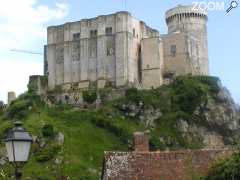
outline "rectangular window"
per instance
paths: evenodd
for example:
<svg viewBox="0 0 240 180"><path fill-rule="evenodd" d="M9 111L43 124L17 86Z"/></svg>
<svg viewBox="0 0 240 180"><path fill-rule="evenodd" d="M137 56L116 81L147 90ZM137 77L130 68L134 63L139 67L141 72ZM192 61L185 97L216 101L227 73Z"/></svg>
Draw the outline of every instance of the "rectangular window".
<svg viewBox="0 0 240 180"><path fill-rule="evenodd" d="M107 52L107 56L111 56L115 55L115 41L114 37L110 36L110 38L109 36L106 42Z"/></svg>
<svg viewBox="0 0 240 180"><path fill-rule="evenodd" d="M96 38L98 33L97 30L91 30L90 33L90 37L92 38Z"/></svg>
<svg viewBox="0 0 240 180"><path fill-rule="evenodd" d="M73 40L75 41L80 39L80 33L74 33L73 36Z"/></svg>
<svg viewBox="0 0 240 180"><path fill-rule="evenodd" d="M171 45L170 50L171 56L174 57L176 56L177 49L176 45Z"/></svg>
<svg viewBox="0 0 240 180"><path fill-rule="evenodd" d="M105 34L108 35L112 35L112 27L107 27L105 30Z"/></svg>

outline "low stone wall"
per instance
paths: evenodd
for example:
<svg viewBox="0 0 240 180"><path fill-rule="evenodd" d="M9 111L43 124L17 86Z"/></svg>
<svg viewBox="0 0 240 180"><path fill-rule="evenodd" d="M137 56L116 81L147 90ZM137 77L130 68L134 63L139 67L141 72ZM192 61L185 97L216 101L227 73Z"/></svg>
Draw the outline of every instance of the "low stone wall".
<svg viewBox="0 0 240 180"><path fill-rule="evenodd" d="M206 174L213 162L219 158L225 158L230 157L234 152L230 150L223 150L193 150L165 152L105 152L105 155L102 180L107 180L191 180L195 175Z"/></svg>

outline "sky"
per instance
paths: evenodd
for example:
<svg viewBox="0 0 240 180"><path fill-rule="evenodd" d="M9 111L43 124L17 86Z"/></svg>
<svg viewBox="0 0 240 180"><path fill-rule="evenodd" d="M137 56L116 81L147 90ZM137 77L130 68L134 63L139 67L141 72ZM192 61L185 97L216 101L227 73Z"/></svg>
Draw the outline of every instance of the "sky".
<svg viewBox="0 0 240 180"><path fill-rule="evenodd" d="M234 8L227 15L226 10L230 5L231 0L184 0L180 1L174 0L126 0L126 5L124 0L44 0L0 0L0 93L0 100L7 101L7 91L15 91L18 95L26 91L29 75L43 75L43 55L28 54L12 51L10 49L15 49L31 51L43 53L43 47L46 43L47 37L46 27L53 25L63 24L70 21L77 21L85 18L89 18L124 10L129 11L132 15L145 22L150 26L159 30L161 34L167 34L167 26L165 22L165 11L178 5L201 5L201 8L207 8L209 11L208 32L210 75L217 76L222 80L223 85L228 88L236 102L240 105L240 61L239 57L240 49L240 0L237 0L239 7ZM216 6L224 4L224 9Z"/></svg>

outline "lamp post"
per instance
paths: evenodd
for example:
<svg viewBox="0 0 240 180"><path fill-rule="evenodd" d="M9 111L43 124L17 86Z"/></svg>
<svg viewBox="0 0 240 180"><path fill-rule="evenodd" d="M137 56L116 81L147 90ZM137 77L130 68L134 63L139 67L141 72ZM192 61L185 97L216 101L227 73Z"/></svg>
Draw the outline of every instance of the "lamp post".
<svg viewBox="0 0 240 180"><path fill-rule="evenodd" d="M10 163L14 166L15 170L15 174L16 180L20 180L22 175L22 174L20 171L20 170L28 160L30 149L32 141L33 141L31 136L22 126L23 123L19 121L18 121L14 123L15 127L9 131L6 135L5 141L7 152L8 158Z"/></svg>

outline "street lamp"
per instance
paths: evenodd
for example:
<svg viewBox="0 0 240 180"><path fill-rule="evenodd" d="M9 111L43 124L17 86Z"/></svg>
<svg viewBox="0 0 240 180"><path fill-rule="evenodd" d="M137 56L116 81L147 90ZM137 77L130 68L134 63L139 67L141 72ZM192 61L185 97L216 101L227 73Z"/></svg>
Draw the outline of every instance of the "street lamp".
<svg viewBox="0 0 240 180"><path fill-rule="evenodd" d="M30 149L32 141L33 141L31 136L22 126L23 123L18 121L14 123L15 127L9 131L6 135L5 141L7 152L8 158L10 163L14 166L15 170L15 174L16 180L20 180L22 175L22 173L18 170L24 166L24 165L28 160Z"/></svg>

